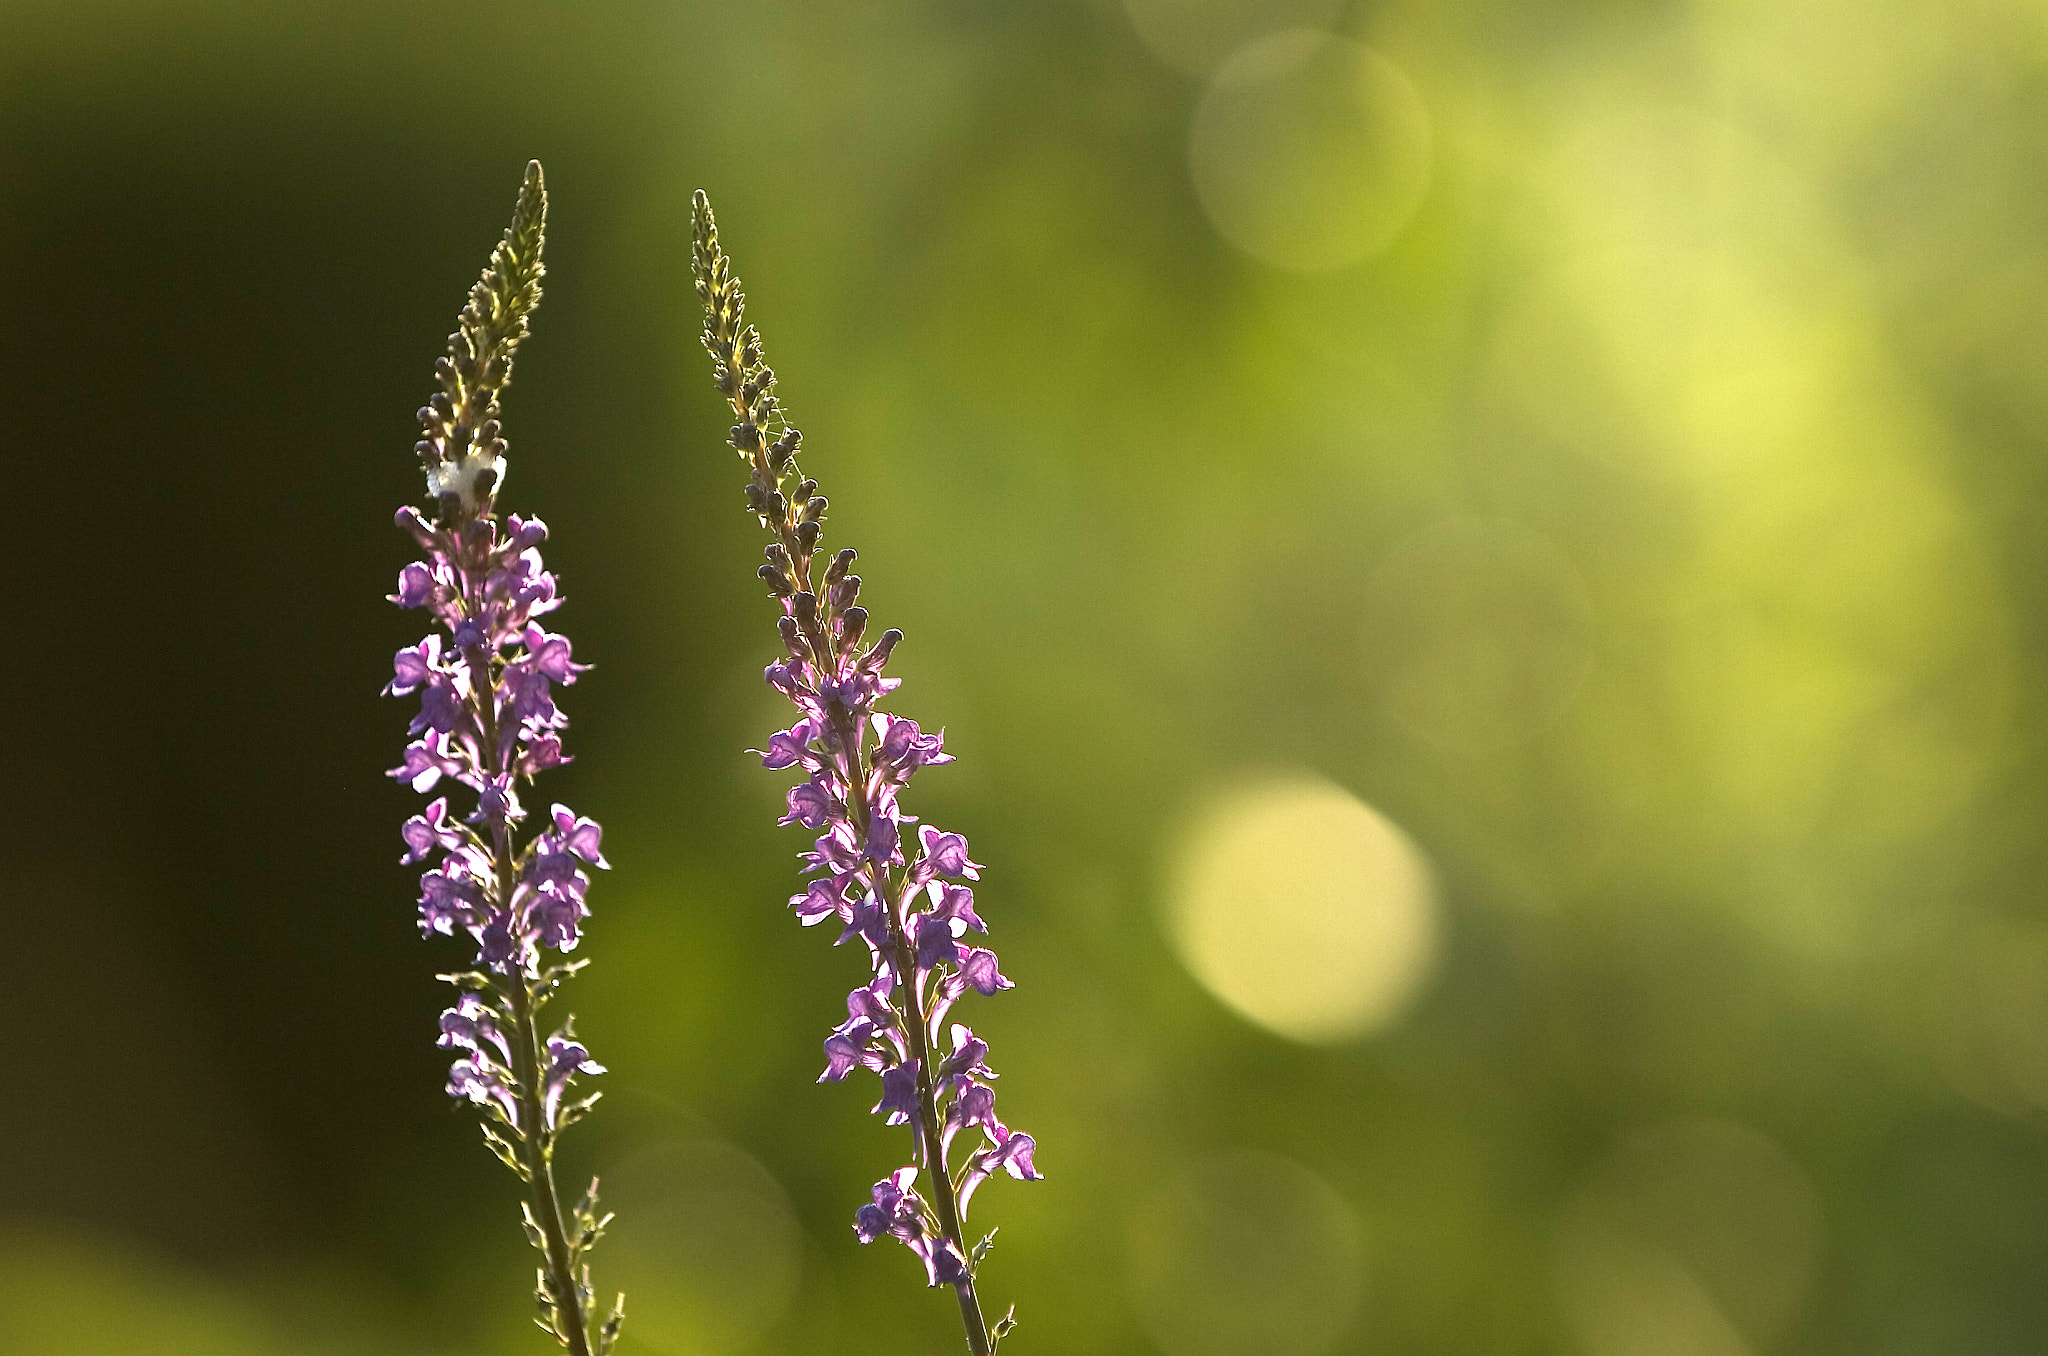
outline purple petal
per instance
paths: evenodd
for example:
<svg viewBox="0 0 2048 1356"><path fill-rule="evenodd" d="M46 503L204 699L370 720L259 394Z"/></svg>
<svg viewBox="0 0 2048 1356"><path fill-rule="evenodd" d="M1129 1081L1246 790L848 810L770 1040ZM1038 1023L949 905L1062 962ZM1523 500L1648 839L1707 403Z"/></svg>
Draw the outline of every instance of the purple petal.
<svg viewBox="0 0 2048 1356"><path fill-rule="evenodd" d="M572 644L565 636L546 632L537 626L528 626L523 634L530 661L535 670L555 682L567 685L576 682L576 676L591 666L572 663Z"/></svg>
<svg viewBox="0 0 2048 1356"><path fill-rule="evenodd" d="M985 996L993 996L996 992L1014 987L1014 983L998 971L996 955L988 949L978 948L969 951L960 968L961 977L979 993Z"/></svg>
<svg viewBox="0 0 2048 1356"><path fill-rule="evenodd" d="M553 1127L557 1118L559 1104L573 1077L578 1074L599 1075L607 1071L605 1067L591 1059L586 1048L563 1032L550 1037L546 1041L547 1064L543 1077L543 1116L546 1124Z"/></svg>
<svg viewBox="0 0 2048 1356"><path fill-rule="evenodd" d="M818 762L808 747L817 732L809 720L800 720L788 730L778 732L769 739L767 751L753 751L761 754L763 767L774 771L800 764L811 768Z"/></svg>
<svg viewBox="0 0 2048 1356"><path fill-rule="evenodd" d="M425 519L416 507L407 504L396 511L395 522L400 529L408 533L422 549L438 553L440 545L436 531Z"/></svg>
<svg viewBox="0 0 2048 1356"><path fill-rule="evenodd" d="M601 852L602 827L589 817L578 817L564 805L556 804L551 808L551 815L563 845L569 852L602 869L610 869Z"/></svg>
<svg viewBox="0 0 2048 1356"><path fill-rule="evenodd" d="M942 963L959 963L962 957L960 947L947 923L927 915L918 915L911 920L916 929L916 963L920 971L927 971Z"/></svg>
<svg viewBox="0 0 2048 1356"><path fill-rule="evenodd" d="M414 646L401 649L394 656L394 679L383 691L388 695L406 695L423 685L436 670L440 659L440 636L430 635Z"/></svg>
<svg viewBox="0 0 2048 1356"><path fill-rule="evenodd" d="M409 851L400 861L409 864L423 860L437 848L451 848L461 845L464 840L463 832L448 823L446 816L447 800L439 798L429 804L423 814L410 817L401 827L401 836Z"/></svg>
<svg viewBox="0 0 2048 1356"><path fill-rule="evenodd" d="M863 1244L871 1243L886 1233L891 1223L891 1216L876 1204L862 1205L857 1211L854 1228L859 1242Z"/></svg>
<svg viewBox="0 0 2048 1356"><path fill-rule="evenodd" d="M966 929L986 934L988 928L975 912L973 892L969 887L932 882L927 892L935 897L936 903L930 914L935 919L960 922L964 927L953 929L957 937Z"/></svg>
<svg viewBox="0 0 2048 1356"><path fill-rule="evenodd" d="M863 1020L882 1028L893 1026L897 1016L888 1000L888 994L893 990L894 978L892 973L885 972L869 985L852 990L848 995L849 1021Z"/></svg>
<svg viewBox="0 0 2048 1356"><path fill-rule="evenodd" d="M522 770L529 776L573 760L563 754L559 738L552 734L544 733L534 736L520 761Z"/></svg>
<svg viewBox="0 0 2048 1356"><path fill-rule="evenodd" d="M970 1084L956 1101L949 1118L961 1127L980 1126L992 1132L997 1124L994 1114L994 1094L992 1089L980 1084Z"/></svg>
<svg viewBox="0 0 2048 1356"><path fill-rule="evenodd" d="M984 1064L989 1050L986 1042L974 1036L970 1028L960 1024L954 1024L951 1029L954 1051L939 1068L938 1077L943 1080L950 1078L983 1078L992 1079L998 1076Z"/></svg>
<svg viewBox="0 0 2048 1356"><path fill-rule="evenodd" d="M888 923L886 913L880 904L870 897L856 901L851 907L847 925L834 945L842 944L856 936L862 937L879 953L889 945Z"/></svg>
<svg viewBox="0 0 2048 1356"><path fill-rule="evenodd" d="M468 925L481 898L480 891L476 883L447 869L445 865L442 870L426 872L421 879L422 891L420 901L422 930L451 935L456 927Z"/></svg>
<svg viewBox="0 0 2048 1356"><path fill-rule="evenodd" d="M443 734L451 734L458 728L462 718L462 699L455 686L446 676L436 673L428 678L420 694L421 706L409 729L409 734L416 735L428 731Z"/></svg>
<svg viewBox="0 0 2048 1356"><path fill-rule="evenodd" d="M1035 1149L1035 1140L1027 1133L1002 1131L1003 1141L997 1152L995 1161L1014 1178L1020 1180L1042 1180L1042 1175L1036 1170L1032 1160Z"/></svg>
<svg viewBox="0 0 2048 1356"><path fill-rule="evenodd" d="M868 1043L873 1033L873 1025L863 1022L856 1025L846 1032L835 1033L824 1042L823 1048L827 1058L827 1067L817 1081L843 1081L853 1068L864 1062Z"/></svg>
<svg viewBox="0 0 2048 1356"><path fill-rule="evenodd" d="M435 589L435 581L432 573L425 564L415 562L404 567L400 573L397 591L389 600L404 608L410 609L424 606L433 600Z"/></svg>
<svg viewBox="0 0 2048 1356"><path fill-rule="evenodd" d="M791 896L789 902L803 925L808 927L836 914L843 916L847 910L844 899L845 884L839 877L812 880L804 894Z"/></svg>
<svg viewBox="0 0 2048 1356"><path fill-rule="evenodd" d="M391 770L386 774L407 783L416 791L422 794L432 789L442 776L455 774L461 770L460 762L448 756L446 736L436 734L425 737L406 747L403 764Z"/></svg>
<svg viewBox="0 0 2048 1356"><path fill-rule="evenodd" d="M507 517L508 543L512 548L523 552L542 543L549 534L543 520L512 514Z"/></svg>
<svg viewBox="0 0 2048 1356"><path fill-rule="evenodd" d="M839 802L822 772L809 780L792 787L787 794L788 813L779 822L783 824L801 821L807 828L819 829L838 816Z"/></svg>
<svg viewBox="0 0 2048 1356"><path fill-rule="evenodd" d="M886 1114L886 1125L916 1123L918 1115L917 1099L918 1095L917 1079L919 1063L914 1059L882 1072L883 1095L871 1112L875 1114Z"/></svg>
<svg viewBox="0 0 2048 1356"><path fill-rule="evenodd" d="M970 860L967 841L963 835L940 831L929 825L922 825L918 831L923 853L915 871L920 882L938 876L953 878L979 879L979 864Z"/></svg>
<svg viewBox="0 0 2048 1356"><path fill-rule="evenodd" d="M889 865L901 860L899 826L896 817L887 813L877 813L870 819L863 854L867 859L883 865Z"/></svg>

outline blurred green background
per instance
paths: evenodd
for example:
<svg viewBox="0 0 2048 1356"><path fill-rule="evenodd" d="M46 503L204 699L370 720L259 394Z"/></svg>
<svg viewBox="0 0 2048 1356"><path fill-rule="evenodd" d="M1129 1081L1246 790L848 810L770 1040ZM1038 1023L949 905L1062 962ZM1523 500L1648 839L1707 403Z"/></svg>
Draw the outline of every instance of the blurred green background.
<svg viewBox="0 0 2048 1356"><path fill-rule="evenodd" d="M921 778L909 809L969 835L988 869L979 895L1016 991L962 1011L993 1044L1005 1117L1039 1137L1043 1185L992 1185L975 1218L1002 1226L983 1294L1020 1310L1017 1355L2040 1353L2048 1335L2048 7L2022 0L940 0L739 4L0 3L0 423L8 499L7 969L0 1014L14 1051L0 1137L0 1350L11 1356L493 1356L540 1352L513 1183L446 1103L432 1026L458 946L419 942L395 827L416 801L388 780L407 713L375 693L417 625L381 600L409 553L389 514L420 489L409 446L434 359L535 155L552 189L548 295L510 397L507 508L546 517L585 681L567 695L576 763L545 789L609 826L576 1011L609 1097L565 1148L567 1176L601 1170L621 1219L596 1280L628 1289L627 1356L958 1351L956 1316L898 1250L854 1245L850 1214L905 1144L866 1114L873 1087L811 1084L859 960L785 913L801 833L773 828L782 782L741 752L787 721L757 677L777 645L686 275L689 192L709 189L833 515L826 541L859 547L876 623L905 628L898 710L946 730L960 763Z"/></svg>

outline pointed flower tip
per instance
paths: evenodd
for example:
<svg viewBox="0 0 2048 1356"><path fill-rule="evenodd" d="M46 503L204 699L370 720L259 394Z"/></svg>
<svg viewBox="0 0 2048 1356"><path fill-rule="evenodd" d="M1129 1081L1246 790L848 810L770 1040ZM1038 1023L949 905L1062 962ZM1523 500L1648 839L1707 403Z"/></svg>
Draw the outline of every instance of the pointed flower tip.
<svg viewBox="0 0 2048 1356"><path fill-rule="evenodd" d="M693 233L698 239L707 241L715 237L715 219L707 193L700 188L693 192L692 205L692 217Z"/></svg>
<svg viewBox="0 0 2048 1356"><path fill-rule="evenodd" d="M505 243L515 267L524 272L519 284L530 294L522 298L499 297L501 304L516 305L521 311L530 310L539 300L538 281L545 271L539 259L543 248L547 203L543 172L539 160L530 160L526 168Z"/></svg>

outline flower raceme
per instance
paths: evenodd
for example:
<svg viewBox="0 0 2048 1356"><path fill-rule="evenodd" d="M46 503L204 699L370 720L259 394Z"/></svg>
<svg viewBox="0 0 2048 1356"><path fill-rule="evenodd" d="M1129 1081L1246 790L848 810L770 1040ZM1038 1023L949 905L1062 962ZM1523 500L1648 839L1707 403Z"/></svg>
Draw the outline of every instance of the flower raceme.
<svg viewBox="0 0 2048 1356"><path fill-rule="evenodd" d="M708 201L700 191L694 202L693 263L716 384L738 417L729 439L750 468L746 504L772 536L759 574L779 603L783 656L765 668L765 681L793 702L799 718L757 751L765 768L798 772L781 823L800 825L818 835L802 861L811 881L789 903L804 926L838 923L837 945L858 942L866 949L871 977L847 996L847 1018L825 1039L823 1081L843 1081L860 1068L878 1074L882 1091L872 1111L913 1132L913 1160L875 1184L853 1227L861 1243L895 1237L920 1260L930 1285L955 1289L974 1356L987 1356L1015 1323L1009 1315L990 1328L981 1313L974 1280L993 1233L969 1249L963 1233L967 1208L978 1187L994 1174L1037 1181L1034 1140L997 1119L987 1045L967 1025L946 1021L968 992L987 997L1012 987L989 948L970 885L981 874L964 836L924 824L901 808L900 796L917 771L951 762L942 734L876 708L900 683L884 670L903 633L889 629L871 642L851 548L824 559L818 547L828 501L795 463L802 436L784 420L756 330L744 321L744 295L720 246ZM955 1165L956 1142L965 1134L973 1143Z"/></svg>
<svg viewBox="0 0 2048 1356"><path fill-rule="evenodd" d="M420 413L424 436L417 445L436 516L405 506L396 519L424 555L400 572L394 604L427 612L439 630L397 653L387 694L419 699L402 762L389 774L422 795L451 784L473 795L473 809L459 817L444 793L402 824L403 863L424 864L419 905L423 933L467 936L476 948L474 968L445 977L463 992L441 1016L439 1045L455 1053L447 1093L480 1109L486 1142L527 1185L526 1232L542 1256L536 1293L540 1326L575 1356L606 1356L618 1335L622 1307L596 1320L586 1256L610 1218L596 1214L596 1181L573 1211L563 1211L551 1171L555 1137L598 1099L568 1100L576 1077L603 1073L567 1023L543 1039L537 1017L555 988L579 967L549 957L579 946L592 868L606 868L598 823L556 803L531 832L522 792L537 775L565 762L555 688L573 684L586 667L573 661L570 641L539 623L563 601L539 551L548 531L537 518L497 517L495 499L507 466L498 402L540 292L545 199L540 166L529 164L513 220L469 299L436 372L441 386Z"/></svg>

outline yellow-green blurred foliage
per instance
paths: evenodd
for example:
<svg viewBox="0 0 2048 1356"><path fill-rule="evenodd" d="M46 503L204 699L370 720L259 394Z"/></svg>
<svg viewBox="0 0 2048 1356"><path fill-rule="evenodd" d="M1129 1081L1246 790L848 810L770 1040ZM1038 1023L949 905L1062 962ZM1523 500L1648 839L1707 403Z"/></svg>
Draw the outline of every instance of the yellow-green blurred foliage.
<svg viewBox="0 0 2048 1356"><path fill-rule="evenodd" d="M871 1088L811 1084L860 960L786 914L801 835L772 828L783 782L742 753L788 719L756 677L777 645L688 283L688 195L707 188L832 515L826 545L857 545L875 623L903 627L896 709L946 733L959 764L922 776L907 809L970 836L988 869L978 897L1017 990L961 1011L992 1044L1005 1118L1037 1135L1044 1184L990 1186L984 1302L1019 1307L1014 1353L2020 1356L2048 1337L2048 7L2025 0L828 0L738 5L5 0L0 18L0 423L13 484L7 1028L16 1041L0 1202L0 1351L17 1356L539 1353L512 1184L441 1101L431 976L460 952L416 940L397 854L399 705L371 697L412 623L376 602L406 554L387 516L415 487L409 414L530 155L546 161L552 198L549 291L508 401L508 507L548 519L578 655L599 666L565 698L577 762L546 789L609 826L576 1010L609 1096L566 1149L568 1175L602 1171L620 1223L595 1256L599 1289L627 1288L629 1356L955 1352L955 1317L897 1249L856 1247L850 1214L908 1145L866 1115Z"/></svg>

